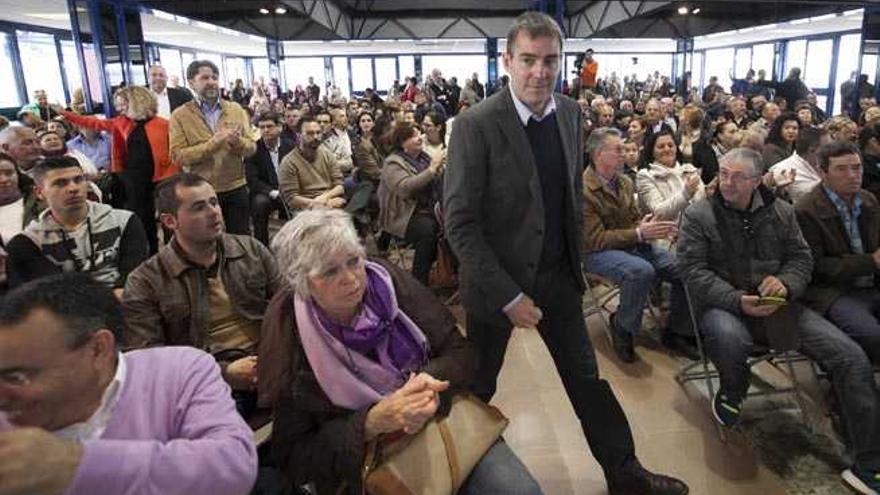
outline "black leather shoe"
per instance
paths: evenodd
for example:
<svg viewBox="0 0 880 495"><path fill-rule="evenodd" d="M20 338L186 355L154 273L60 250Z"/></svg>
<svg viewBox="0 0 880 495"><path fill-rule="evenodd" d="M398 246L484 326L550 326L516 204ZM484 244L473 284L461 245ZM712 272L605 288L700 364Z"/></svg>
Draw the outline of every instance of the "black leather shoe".
<svg viewBox="0 0 880 495"><path fill-rule="evenodd" d="M700 361L700 356L695 343L694 339L673 333L667 330L662 333L661 342L665 347L672 351L693 361Z"/></svg>
<svg viewBox="0 0 880 495"><path fill-rule="evenodd" d="M616 313L612 313L610 319L611 333L614 352L623 363L634 363L636 359L634 348L633 338L631 334L623 331L619 331L616 326Z"/></svg>
<svg viewBox="0 0 880 495"><path fill-rule="evenodd" d="M637 460L633 460L625 467L613 481L609 481L609 495L685 495L689 493L689 488L684 482L671 477L652 473L643 468Z"/></svg>

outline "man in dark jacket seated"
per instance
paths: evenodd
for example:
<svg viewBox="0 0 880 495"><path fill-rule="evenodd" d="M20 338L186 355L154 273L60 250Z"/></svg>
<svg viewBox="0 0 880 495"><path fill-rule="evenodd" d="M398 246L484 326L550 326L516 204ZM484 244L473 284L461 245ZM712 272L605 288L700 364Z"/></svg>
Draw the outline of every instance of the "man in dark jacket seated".
<svg viewBox="0 0 880 495"><path fill-rule="evenodd" d="M844 481L860 493L868 494L880 491L880 402L870 363L859 345L817 313L798 302L807 288L813 265L810 249L804 240L792 206L775 198L761 183L762 157L752 149L736 148L720 159L718 193L694 204L685 211L678 247L678 261L698 315L707 353L720 373L720 388L712 399L712 410L717 421L724 426L734 426L740 418L742 402L749 387L749 369L746 363L755 340L764 340L777 350L796 349L817 363L830 374L842 412L841 417L854 465L843 473Z"/></svg>
<svg viewBox="0 0 880 495"><path fill-rule="evenodd" d="M276 113L268 112L259 116L257 124L261 132L261 137L256 144L256 152L245 160L245 170L247 182L251 195L251 209L254 228L254 236L264 244L268 246L268 223L269 217L273 211L279 211L283 218L287 218L287 210L284 203L281 199L277 171L282 160L296 145L281 133L283 129L280 116Z"/></svg>
<svg viewBox="0 0 880 495"><path fill-rule="evenodd" d="M796 205L797 217L806 240L811 249L815 262L812 281L805 294L804 301L827 318L862 346L872 362L880 363L880 293L877 289L876 273L880 265L880 207L874 195L862 188L863 165L857 147L849 142L834 142L819 148L818 161L822 174L822 182L805 195Z"/></svg>

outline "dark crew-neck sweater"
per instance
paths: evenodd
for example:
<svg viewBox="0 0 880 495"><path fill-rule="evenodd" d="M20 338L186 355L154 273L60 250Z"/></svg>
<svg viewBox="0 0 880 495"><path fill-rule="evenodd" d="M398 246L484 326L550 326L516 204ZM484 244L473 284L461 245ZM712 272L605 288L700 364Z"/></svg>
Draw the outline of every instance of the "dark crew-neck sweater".
<svg viewBox="0 0 880 495"><path fill-rule="evenodd" d="M538 122L531 117L525 128L529 141L541 186L545 219L544 226L542 251L540 264L542 268L552 267L567 260L565 242L566 186L567 182L565 158L555 112Z"/></svg>

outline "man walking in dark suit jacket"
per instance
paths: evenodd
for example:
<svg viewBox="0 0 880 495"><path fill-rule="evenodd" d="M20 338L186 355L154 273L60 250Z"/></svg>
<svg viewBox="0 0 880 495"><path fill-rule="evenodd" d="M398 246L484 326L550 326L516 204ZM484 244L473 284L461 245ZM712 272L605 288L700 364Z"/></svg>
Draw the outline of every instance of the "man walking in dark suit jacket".
<svg viewBox="0 0 880 495"><path fill-rule="evenodd" d="M287 210L280 195L277 171L281 161L295 146L293 142L282 136L282 126L281 117L277 113L269 112L258 116L258 126L261 132L261 137L256 143L256 152L245 160L245 170L248 187L251 193L251 209L254 228L254 236L268 247L268 220L271 213L277 210L286 218Z"/></svg>
<svg viewBox="0 0 880 495"><path fill-rule="evenodd" d="M562 34L552 17L530 11L520 16L508 34L504 65L510 75L509 87L456 118L445 182L445 224L448 240L460 262L460 289L467 315L467 333L481 357L475 392L487 402L493 396L512 327L537 328L553 358L568 395L581 422L591 450L603 469L611 494L686 494L689 488L676 479L647 472L636 459L629 423L607 382L599 378L594 352L588 337L581 304L584 285L580 264L583 152L581 121L577 103L553 92L560 71Z"/></svg>
<svg viewBox="0 0 880 495"><path fill-rule="evenodd" d="M153 92L157 99L158 103L158 108L157 115L169 120L172 112L178 107L193 99L192 93L186 89L180 88L172 88L167 86L167 73L163 66L158 65L154 65L149 68L149 89Z"/></svg>

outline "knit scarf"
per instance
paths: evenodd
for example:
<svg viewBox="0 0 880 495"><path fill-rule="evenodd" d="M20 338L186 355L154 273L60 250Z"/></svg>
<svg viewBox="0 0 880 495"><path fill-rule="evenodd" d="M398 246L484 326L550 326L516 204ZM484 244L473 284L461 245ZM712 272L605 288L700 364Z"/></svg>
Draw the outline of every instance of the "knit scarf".
<svg viewBox="0 0 880 495"><path fill-rule="evenodd" d="M321 387L334 405L351 410L359 410L372 404L396 390L405 383L410 373L418 372L427 363L428 345L425 335L408 316L399 309L390 274L379 264L366 262L367 284L361 311L349 326L333 322L313 300L295 296L294 303L297 327L305 353Z"/></svg>

